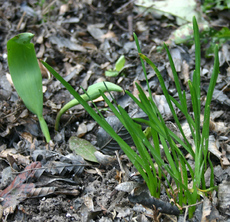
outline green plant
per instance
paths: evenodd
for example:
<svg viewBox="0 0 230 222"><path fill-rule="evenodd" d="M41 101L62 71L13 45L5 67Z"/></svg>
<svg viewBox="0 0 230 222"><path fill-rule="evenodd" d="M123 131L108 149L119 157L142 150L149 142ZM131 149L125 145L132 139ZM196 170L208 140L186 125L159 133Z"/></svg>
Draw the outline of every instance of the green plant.
<svg viewBox="0 0 230 222"><path fill-rule="evenodd" d="M153 68L157 75L163 91L172 113L175 121L183 137L185 144L181 143L172 132L168 130L154 103L150 96L150 102L153 108L152 110L156 109L157 116L162 120L159 123L164 129L161 133L160 130L156 130L159 134L160 140L162 144L170 166L172 175L170 174L176 181L179 192L179 204L186 204L186 200L189 205L194 204L199 198L200 193L199 189L207 190L206 189L204 174L207 168L208 159L212 169L212 164L208 156L209 127L210 115L210 105L219 70L218 47L215 47L215 57L213 73L210 82L205 105L204 118L202 132L200 131L201 123L200 116L201 112L200 95L200 44L198 27L195 17L193 20L193 24L195 43L195 59L196 57L195 70L193 76L193 80L188 80L192 101L192 106L194 114L194 120L189 114L187 108L187 103L185 93L181 91L178 77L169 51L166 45L165 46L173 73L176 87L179 97L179 102L169 95L166 89L162 76L154 64L144 55L140 54L140 57L143 59ZM189 144L174 110L172 104L176 105L182 112L185 116L191 131L195 146L195 151L193 151L191 145ZM172 138L178 142L193 158L195 162L195 169L192 169L188 162L185 158L172 139ZM156 117L156 120L150 121L139 120L140 122L144 122L149 125L154 129L154 125L158 121ZM188 189L188 173L187 168L191 176L193 186L192 189ZM210 181L211 187L209 190L215 189L214 185L213 170L212 172ZM191 207L188 215L191 217L195 208ZM169 146L171 149L171 154L167 154ZM153 113L149 112L149 117L154 116ZM159 143L157 137L156 139L154 143ZM167 148L166 140L170 144ZM183 199L185 196L185 202Z"/></svg>
<svg viewBox="0 0 230 222"><path fill-rule="evenodd" d="M11 76L16 90L18 94L21 98L28 109L33 113L37 115L43 133L48 143L50 140L50 135L48 127L44 119L42 114L43 110L43 102L42 81L42 77L40 69L38 64L34 47L33 43L30 42L34 35L30 33L22 33L10 39L7 43L8 59L8 63ZM102 83L97 83L90 86L85 94L81 96L85 101L98 98L100 95L99 89L103 92L110 91L117 91L121 92L122 88L113 83L107 82L105 84L101 82ZM58 127L62 114L72 107L80 103L75 99L65 105L60 111L57 116L55 125L55 129L58 130Z"/></svg>
<svg viewBox="0 0 230 222"><path fill-rule="evenodd" d="M46 1L44 0L39 0L36 4L40 6L42 9Z"/></svg>
<svg viewBox="0 0 230 222"><path fill-rule="evenodd" d="M105 74L107 77L115 77L119 75L119 74L123 69L126 61L124 55L121 55L117 61L115 65L115 67L112 71L112 69L106 71Z"/></svg>
<svg viewBox="0 0 230 222"><path fill-rule="evenodd" d="M131 135L138 151L136 152L122 140L107 122L100 113L95 112L67 82L51 67L47 63L42 62L46 67L70 92L84 107L100 126L104 128L118 143L133 164L140 173L145 181L152 195L159 198L162 184L167 187L166 191L169 196L174 199L174 202L181 206L195 204L200 197L201 189L203 194L214 189L214 175L212 164L208 154L209 125L210 113L210 105L212 96L219 70L218 47L215 47L215 58L213 71L206 99L202 132L200 131L201 123L200 116L201 112L200 95L200 46L198 26L194 16L193 22L195 45L195 51L196 63L192 81L189 80L189 86L192 99L192 104L194 115L194 120L188 111L185 92L181 90L178 76L175 69L171 55L166 45L164 47L167 52L174 77L176 87L179 97L179 101L175 100L167 91L162 77L156 66L145 56L141 52L138 40L134 33L134 36L145 75L148 87L149 97L147 97L140 86L136 83L139 93L139 100L130 93L126 92L135 102L148 116L148 120L144 119L132 119L123 108L112 104L101 91L101 94L111 109ZM153 68L157 75L163 91L174 118L183 138L182 140L166 126L165 122L152 98L144 63L144 60ZM174 109L173 104L180 109L186 118L191 131L195 146L195 151L193 150L184 133L178 118ZM211 169L210 188L207 189L204 178L204 174L209 164ZM193 157L195 164L194 170L185 157L185 151ZM148 125L147 133L142 131L140 123L144 123ZM177 187L175 190L166 175L170 175ZM189 217L191 218L195 209L195 206L189 208ZM161 148L160 144L162 145L165 157L161 157ZM147 139L151 136L154 146ZM178 147L178 143L184 148L183 152ZM192 188L188 188L191 181ZM158 165L157 170L154 163Z"/></svg>
<svg viewBox="0 0 230 222"><path fill-rule="evenodd" d="M140 48L138 45L138 50L141 58L145 60L154 70L160 82L162 89L175 121L183 137L183 142L172 132L166 127L165 123L151 97L148 99L151 105L147 107L141 104L148 104L145 95L141 91L140 98L141 102L139 106L142 106L146 113L148 113L149 121L141 120L136 120L140 122L144 122L150 126L152 130L152 135L155 147L155 149L159 146L159 142L161 142L170 167L167 171L174 179L178 190L179 205L186 204L186 202L190 205L195 203L199 198L199 189L207 190L206 189L204 174L207 168L207 160L213 169L211 162L208 158L209 124L210 118L210 105L219 70L218 47L215 47L215 58L213 71L206 99L202 132L200 131L201 123L200 116L201 112L200 95L200 47L199 32L195 16L193 19L193 24L195 43L195 70L193 74L193 79L188 81L192 100L192 106L194 114L194 119L190 116L187 108L187 104L185 92L181 90L179 81L171 55L166 45L165 48L168 55L176 87L179 97L179 102L170 96L165 86L164 81L160 73L154 64L145 56L140 53ZM184 114L189 125L192 136L195 146L195 151L194 151L186 138L175 111L173 107L173 103ZM184 157L183 153L178 148L174 141L181 145L193 158L195 163L195 169L192 169L188 162ZM190 173L193 186L191 190L188 187L188 183L189 175ZM210 182L211 190L214 189L213 172ZM191 217L195 208L191 207L189 211L189 216ZM137 45L139 44L136 37L135 37ZM169 153L169 148L171 149L171 153ZM149 86L149 94L151 93ZM143 68L145 70L144 65Z"/></svg>
<svg viewBox="0 0 230 222"><path fill-rule="evenodd" d="M230 8L230 4L229 0L204 0L202 4L202 8L204 12L208 12L208 10L221 10L228 9Z"/></svg>
<svg viewBox="0 0 230 222"><path fill-rule="evenodd" d="M34 49L34 45L30 42L34 35L30 33L23 33L14 37L7 42L8 60L8 64L13 83L18 94L21 98L28 109L33 113L37 115L42 131L48 143L50 140L50 136L49 132L48 127L44 119L42 114L43 110L43 101L42 82L42 78L40 69L37 61L36 54Z"/></svg>
<svg viewBox="0 0 230 222"><path fill-rule="evenodd" d="M85 94L81 95L81 98L87 101L93 100L97 98L101 95L100 91L104 93L104 92L109 91L116 91L121 92L124 90L119 86L110 82L99 82L90 86L89 86ZM56 132L58 129L61 116L70 108L79 104L79 102L77 99L73 99L64 106L58 113L56 118L55 127Z"/></svg>

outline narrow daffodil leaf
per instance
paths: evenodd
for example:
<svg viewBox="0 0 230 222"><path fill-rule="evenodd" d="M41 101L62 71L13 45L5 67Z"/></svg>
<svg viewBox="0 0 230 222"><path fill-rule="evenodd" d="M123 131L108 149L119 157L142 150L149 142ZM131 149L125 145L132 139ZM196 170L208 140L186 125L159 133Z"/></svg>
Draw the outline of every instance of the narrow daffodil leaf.
<svg viewBox="0 0 230 222"><path fill-rule="evenodd" d="M34 35L30 33L22 33L17 35L11 39L7 42L8 60L9 69L14 86L18 94L21 98L28 109L33 113L37 115L40 123L41 128L46 138L46 141L49 142L50 141L50 137L47 125L44 119L42 114L43 110L43 103L42 82L42 78L40 69L38 64L34 47L34 44L30 42Z"/></svg>

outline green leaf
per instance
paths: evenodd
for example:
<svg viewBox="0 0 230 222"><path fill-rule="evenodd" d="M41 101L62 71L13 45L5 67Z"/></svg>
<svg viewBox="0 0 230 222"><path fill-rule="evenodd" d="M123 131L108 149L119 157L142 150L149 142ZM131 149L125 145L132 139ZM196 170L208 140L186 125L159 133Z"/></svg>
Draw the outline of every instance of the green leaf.
<svg viewBox="0 0 230 222"><path fill-rule="evenodd" d="M113 70L109 70L105 71L105 76L110 77L115 77L119 75L119 71Z"/></svg>
<svg viewBox="0 0 230 222"><path fill-rule="evenodd" d="M105 76L110 77L114 77L118 76L120 72L124 67L126 61L124 55L121 55L117 61L115 65L115 69L112 69L105 71Z"/></svg>
<svg viewBox="0 0 230 222"><path fill-rule="evenodd" d="M23 33L14 37L7 42L8 59L8 63L10 72L14 86L17 92L22 99L26 106L30 111L38 116L42 116L43 106L42 82L42 78L40 68L39 68L34 48L34 45L30 41L34 35L30 33Z"/></svg>
<svg viewBox="0 0 230 222"><path fill-rule="evenodd" d="M97 150L96 149L91 143L84 139L79 138L74 136L72 136L69 140L69 145L70 149L78 155L82 156L84 159L93 162L98 162L94 154Z"/></svg>
<svg viewBox="0 0 230 222"><path fill-rule="evenodd" d="M125 64L126 60L125 61L125 56L123 55L121 55L117 61L115 65L115 70L119 72L121 71Z"/></svg>
<svg viewBox="0 0 230 222"><path fill-rule="evenodd" d="M85 94L81 95L81 98L87 101L93 100L101 96L100 92L113 91L122 92L123 90L121 87L113 83L105 81L106 82L99 82L89 86ZM79 101L76 99L71 100L71 101L64 105L64 107L58 112L55 123L55 130L57 131L58 129L60 120L62 115L69 109L79 104ZM49 68L46 63L42 62L49 71L53 74L54 74L54 70Z"/></svg>
<svg viewBox="0 0 230 222"><path fill-rule="evenodd" d="M43 101L42 82L42 78L40 69L37 60L34 45L30 42L34 35L30 33L22 33L10 39L7 43L8 63L10 72L14 86L18 94L21 98L28 109L33 113L37 115L39 120L42 131L48 143L50 141L50 137L48 127L44 119L42 114L43 110Z"/></svg>

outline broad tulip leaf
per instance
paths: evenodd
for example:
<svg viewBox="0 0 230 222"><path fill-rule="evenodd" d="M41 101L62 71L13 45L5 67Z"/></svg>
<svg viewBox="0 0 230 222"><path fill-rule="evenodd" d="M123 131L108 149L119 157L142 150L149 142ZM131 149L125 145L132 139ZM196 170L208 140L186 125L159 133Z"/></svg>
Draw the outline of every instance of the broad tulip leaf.
<svg viewBox="0 0 230 222"><path fill-rule="evenodd" d="M39 120L42 131L46 138L46 141L49 142L50 141L50 137L47 125L44 119L42 114L43 110L43 103L42 82L42 78L40 69L38 64L34 47L34 44L30 42L34 35L30 33L22 33L17 35L11 39L7 42L8 60L9 69L14 86L18 94L21 98L28 109L33 113L37 115Z"/></svg>

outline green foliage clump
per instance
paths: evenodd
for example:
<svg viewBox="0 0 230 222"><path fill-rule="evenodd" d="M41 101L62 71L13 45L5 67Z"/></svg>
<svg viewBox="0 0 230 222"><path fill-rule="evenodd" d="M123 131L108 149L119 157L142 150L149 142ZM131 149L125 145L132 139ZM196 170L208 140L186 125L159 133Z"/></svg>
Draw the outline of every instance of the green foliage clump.
<svg viewBox="0 0 230 222"><path fill-rule="evenodd" d="M214 184L214 173L208 150L210 110L210 105L219 70L218 47L215 47L215 58L213 71L208 91L205 105L203 126L201 132L201 121L200 117L201 113L200 88L200 43L198 25L194 16L193 24L195 43L195 50L196 64L193 79L188 82L191 94L194 119L188 111L185 91L181 90L178 76L176 72L172 58L166 45L164 45L166 51L168 55L174 78L176 87L179 97L179 101L175 100L168 92L164 83L163 77L155 65L144 55L141 52L138 40L134 33L134 36L140 57L148 88L149 95L148 98L138 83L136 86L139 92L139 100L128 91L126 92L134 101L148 116L148 120L139 118L132 119L124 109L120 106L113 105L105 95L101 91L101 94L112 111L131 135L138 152L134 151L113 129L106 121L102 115L89 106L83 98L57 73L49 66L43 63L49 70L70 92L84 107L100 126L104 128L110 135L117 142L144 179L149 189L152 196L159 198L162 184L167 187L166 191L169 197L173 199L181 208L185 205L193 205L200 199L200 195L207 195L207 192L215 189ZM166 126L165 122L152 98L145 67L144 60L154 69L158 78L174 119L183 138L180 138ZM195 150L193 150L191 145L185 135L175 111L174 105L183 113L189 125L192 136L195 146ZM185 157L184 153L178 148L178 144L191 155L195 163L195 169L191 166ZM206 188L204 174L209 164L211 169L210 188ZM195 207L191 206L189 209L189 217L192 217ZM148 127L143 133L140 123L145 123ZM173 182L176 186L176 190L168 179L168 174L173 180ZM162 158L162 150L163 148L164 158ZM149 139L150 137L153 142L153 146Z"/></svg>
<svg viewBox="0 0 230 222"><path fill-rule="evenodd" d="M230 7L230 1L228 0L205 0L202 5L203 11L206 12L209 10L220 10L229 9Z"/></svg>
<svg viewBox="0 0 230 222"><path fill-rule="evenodd" d="M76 98L73 102L64 107L59 116L74 104L78 103L82 104L88 113L94 118L96 122L108 132L113 139L117 142L141 175L146 183L152 196L159 197L162 185L166 186L166 191L169 197L182 209L184 205L192 205L189 209L189 217L191 218L194 212L195 208L194 204L199 200L201 195L207 195L208 191L215 189L214 184L214 175L213 168L208 149L209 135L210 111L210 105L219 70L218 46L215 46L214 53L214 67L209 86L205 105L203 126L201 131L201 112L200 89L200 63L201 57L199 31L195 16L193 20L193 25L195 44L195 68L192 80L188 81L192 102L194 117L189 114L188 109L185 91L181 90L179 79L170 53L166 45L164 47L168 55L169 60L174 78L176 88L179 98L179 102L168 93L162 75L155 65L149 58L142 54L137 37L134 33L134 36L148 87L148 97L139 85L135 84L139 92L138 99L128 91L126 92L133 100L143 112L147 113L148 119L137 118L132 119L126 111L120 106L112 103L104 94L105 91L121 91L121 87L115 87L108 82L100 83L100 87L95 85L90 88L81 96L51 67L46 63L42 61L42 63L69 91ZM30 111L37 115L44 134L48 142L50 140L49 133L44 130L45 124L42 120L42 103L41 78L35 58L36 58L33 45L30 42L32 34L23 34L15 37L7 43L9 67L15 87L19 94ZM167 127L165 122L156 105L153 100L148 80L144 61L146 61L154 70L158 78L164 94L173 116L175 122L182 136L182 139ZM98 110L95 111L86 101L94 99L101 95L112 111L131 135L138 152L134 151L114 130L104 118ZM176 113L174 105L184 114L189 126L195 146L195 151L186 137ZM210 187L206 187L204 174L209 165L211 170ZM192 167L179 147L182 147L194 159L195 167ZM149 127L143 132L141 126L143 123ZM124 64L124 59L120 65L118 69L122 68ZM59 118L55 124L58 128ZM22 82L21 78L26 81L26 85ZM33 75L37 76L33 82ZM162 159L162 151L165 155ZM172 183L168 178L172 178ZM176 185L176 189L172 185Z"/></svg>

